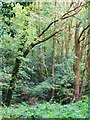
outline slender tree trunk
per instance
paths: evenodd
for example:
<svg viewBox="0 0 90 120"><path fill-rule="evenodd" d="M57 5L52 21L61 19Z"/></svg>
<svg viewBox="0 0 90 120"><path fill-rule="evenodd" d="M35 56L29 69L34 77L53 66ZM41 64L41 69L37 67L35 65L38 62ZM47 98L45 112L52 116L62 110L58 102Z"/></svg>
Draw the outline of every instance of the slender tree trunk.
<svg viewBox="0 0 90 120"><path fill-rule="evenodd" d="M66 54L66 58L70 57L69 56L69 47L71 46L69 46L72 36L71 26L72 24L72 19L71 22L69 26L67 26L66 33L67 33L69 34L65 34L65 46Z"/></svg>
<svg viewBox="0 0 90 120"><path fill-rule="evenodd" d="M80 92L80 97L81 97L85 87L85 80L86 82L85 78L86 80L85 75L85 69L87 68L84 68L83 72L82 70L82 82Z"/></svg>
<svg viewBox="0 0 90 120"><path fill-rule="evenodd" d="M72 24L72 20L74 19L70 18L69 19L67 22L66 28L65 39L65 46L66 54L66 58L70 57L69 56L69 47L71 46L69 46L72 36L72 29L71 31ZM73 5L71 1L71 4L70 2L66 2L65 7L67 9L64 9L68 11L72 6Z"/></svg>
<svg viewBox="0 0 90 120"><path fill-rule="evenodd" d="M69 47L68 34L68 26L66 24L65 27L66 27L64 36L65 42L65 49L66 55L64 55L68 58Z"/></svg>
<svg viewBox="0 0 90 120"><path fill-rule="evenodd" d="M66 31L67 29L68 34L65 40L65 44L66 52L66 56L67 60L69 57L69 53L70 43L72 36L71 26L72 26L72 19L70 19L70 23L67 23L71 25L69 25L68 25ZM68 105L68 94L67 92L66 97L67 97L66 102ZM66 37L66 34L65 35Z"/></svg>
<svg viewBox="0 0 90 120"><path fill-rule="evenodd" d="M54 59L55 47L55 40L53 40L53 44L52 48L53 46L52 57L52 98L51 99L53 100L55 92L55 88L54 84L55 86L54 75Z"/></svg>
<svg viewBox="0 0 90 120"><path fill-rule="evenodd" d="M39 59L38 68L39 73L38 78L39 82L42 82L42 67L41 63L42 61L40 55L41 51L42 51L40 47L39 47L38 51L39 49L38 61ZM40 3L38 0L38 11L36 11L39 17L39 18L36 18L36 29L37 37L40 33Z"/></svg>
<svg viewBox="0 0 90 120"><path fill-rule="evenodd" d="M31 57L34 58L35 51L33 50L31 51ZM32 72L31 72L31 80L34 80L34 74L33 74L33 70L32 70ZM32 69L33 69L33 68Z"/></svg>
<svg viewBox="0 0 90 120"><path fill-rule="evenodd" d="M87 41L87 38L86 40L85 38L86 34L86 32L84 31L82 39L85 39L85 40L84 40L82 41L80 47L81 45L80 52L80 61L81 59L83 64L86 60L86 56L85 58L86 54L85 51L85 47L84 47ZM85 74L86 70L86 62L85 65L82 71L82 79L80 89L80 97L81 97L85 87L85 83L86 79L85 76L86 78ZM85 25L84 24L83 29L85 29Z"/></svg>
<svg viewBox="0 0 90 120"><path fill-rule="evenodd" d="M89 87L88 92L90 91L90 28L89 26L88 35L89 33L88 40L88 47L87 56L87 60L88 68L87 66L88 74L88 80L87 78L88 82L88 86L89 84L88 89ZM90 17L89 12L90 14L90 8L88 8L88 23L90 26ZM88 94L88 97L90 97L90 94Z"/></svg>
<svg viewBox="0 0 90 120"><path fill-rule="evenodd" d="M76 56L74 65L75 79L75 101L76 103L79 99L79 89L80 75L80 69L79 66L80 68L79 63L80 65L79 57L80 52L79 54L80 50L79 38L78 40L79 36L79 30L80 24L78 20L76 20L76 24L75 37L75 44L74 42L75 48L75 56ZM77 2L76 4L78 4Z"/></svg>
<svg viewBox="0 0 90 120"><path fill-rule="evenodd" d="M44 64L46 65L46 47L44 45ZM48 70L46 66L45 68L45 76L48 77Z"/></svg>
<svg viewBox="0 0 90 120"><path fill-rule="evenodd" d="M75 72L75 101L77 102L79 99L79 89L80 75L80 45L78 37L79 39L79 30L80 24L77 20L76 22L76 26L75 35L75 57L76 55L75 62L75 67L74 65L75 69L74 68Z"/></svg>
<svg viewBox="0 0 90 120"><path fill-rule="evenodd" d="M88 55L87 59L88 63L88 79L90 83L90 28L89 26L88 35L89 33L88 42ZM90 8L88 8L88 23L90 26L90 17L89 12L90 14Z"/></svg>
<svg viewBox="0 0 90 120"><path fill-rule="evenodd" d="M39 52L38 59L39 61L38 66L39 76L39 80L37 81L42 82L42 65L41 64L42 60L40 55L41 51L41 48L39 46Z"/></svg>
<svg viewBox="0 0 90 120"><path fill-rule="evenodd" d="M55 42L56 37L53 37L53 41L52 50L53 48L52 53L52 96L51 101L55 100L54 99L55 93L55 85L54 72L54 60L55 50L55 46L56 40ZM54 24L54 31L56 29L55 22ZM55 9L56 7L56 0L55 1ZM56 19L56 12L55 14L55 18L53 19Z"/></svg>

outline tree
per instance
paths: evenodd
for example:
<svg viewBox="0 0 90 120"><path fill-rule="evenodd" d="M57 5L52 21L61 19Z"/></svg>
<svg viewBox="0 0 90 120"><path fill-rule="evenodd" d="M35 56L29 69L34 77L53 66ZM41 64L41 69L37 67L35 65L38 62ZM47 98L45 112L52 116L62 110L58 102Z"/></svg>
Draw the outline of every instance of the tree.
<svg viewBox="0 0 90 120"><path fill-rule="evenodd" d="M56 39L56 34L53 38L52 49L52 96L50 101L53 101L54 100L55 90L55 85L54 72L54 64L55 60L54 62L55 51L55 47ZM56 19L56 10L55 13L54 22ZM55 3L55 10L56 8L56 0L55 0L54 5ZM54 23L54 32L56 28L55 24Z"/></svg>
<svg viewBox="0 0 90 120"><path fill-rule="evenodd" d="M25 59L31 50L33 48L37 45L39 45L39 44L44 42L55 36L56 34L63 30L64 30L63 26L66 21L67 18L72 17L78 13L81 9L79 11L75 11L78 7L82 7L85 5L81 5L81 4L79 5L73 9L72 10L68 10L66 13L61 16L61 18L50 22L50 24L46 27L47 28L43 30L38 36L39 37L33 38L34 39L30 41L33 41L28 45L27 46L25 45L27 41L27 35L28 37L27 31L28 25L28 21L25 20L24 23L25 21L24 26L25 24L24 28L25 36L23 40L24 41L21 41L20 45L22 45L18 48L17 53L15 63L12 73L12 80L11 78L10 83L7 93L6 100L5 104L8 106L10 105L12 97L13 92L15 88L15 86L17 79L18 72L19 72L22 61L22 59ZM59 24L59 28L53 31L52 32L51 34L47 35L44 37L42 37L44 33L48 31L51 26L56 23L59 22L60 26Z"/></svg>
<svg viewBox="0 0 90 120"><path fill-rule="evenodd" d="M80 86L80 67L81 55L80 44L80 40L86 29L87 30L90 26L90 25L89 25L82 30L80 34L79 35L80 22L77 21L76 24L75 38L75 53L76 57L74 66L75 76L75 101L78 101L80 96L80 88L79 90ZM85 40L85 37L84 38Z"/></svg>
<svg viewBox="0 0 90 120"><path fill-rule="evenodd" d="M75 96L77 102L79 99L79 89L80 75L80 65L79 67L80 63L80 45L78 40L79 36L79 34L80 22L77 21L76 24L75 39L75 53L76 57L75 62L75 67L74 65L75 69Z"/></svg>

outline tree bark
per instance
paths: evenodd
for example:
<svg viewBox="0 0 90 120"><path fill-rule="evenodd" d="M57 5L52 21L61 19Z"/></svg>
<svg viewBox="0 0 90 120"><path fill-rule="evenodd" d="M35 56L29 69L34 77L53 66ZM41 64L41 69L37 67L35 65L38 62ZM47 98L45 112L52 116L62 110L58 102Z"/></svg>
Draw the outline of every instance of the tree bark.
<svg viewBox="0 0 90 120"><path fill-rule="evenodd" d="M87 66L88 76L88 80L87 78L88 86L88 93L90 90L90 83L89 85L90 81L90 36L89 34L88 41L88 45L87 56L87 60L88 68ZM88 94L89 96L90 98L90 94ZM90 30L90 29L89 28L89 30ZM90 31L89 32L90 34Z"/></svg>
<svg viewBox="0 0 90 120"><path fill-rule="evenodd" d="M40 54L42 50L41 49L43 48L39 47L38 52L39 50L38 60L39 64L38 62L38 73L39 71L38 77L38 81L41 82L42 82L42 67L41 63L42 61L40 55ZM36 11L39 17L38 20L36 18L36 32L38 37L40 34L40 2L38 0L38 11Z"/></svg>
<svg viewBox="0 0 90 120"><path fill-rule="evenodd" d="M5 105L10 106L13 92L14 90L17 77L17 76L21 62L17 57L15 63L15 64L12 75L12 80L10 82L9 88L8 89L6 98L5 103Z"/></svg>
<svg viewBox="0 0 90 120"><path fill-rule="evenodd" d="M82 61L83 64L85 62L85 65L83 65L84 67L82 71L82 76L81 79L83 80L81 81L81 85L80 85L80 98L82 96L82 93L84 92L84 89L85 89L85 81L86 81L86 75L85 75L85 72L86 72L86 52L85 52L86 50L85 50L85 47L84 47L87 41L87 39L85 39L85 36L86 36L86 32L84 32L82 37L83 41L80 42L82 44L80 46L82 47L80 48L80 59ZM83 29L85 29L85 25L83 26ZM84 40L85 39L85 40ZM79 40L80 41L80 40Z"/></svg>
<svg viewBox="0 0 90 120"><path fill-rule="evenodd" d="M75 35L75 57L76 55L75 61L75 65L74 63L75 70L74 68L75 72L75 101L77 102L79 99L79 89L80 75L80 43L78 37L79 39L79 30L80 24L77 20L76 22L76 26Z"/></svg>
<svg viewBox="0 0 90 120"><path fill-rule="evenodd" d="M44 63L46 67L45 68L45 76L48 77L48 70L46 64L46 46L44 46L43 50L44 48Z"/></svg>
<svg viewBox="0 0 90 120"><path fill-rule="evenodd" d="M54 101L55 91L55 85L54 72L54 62L55 50L55 44L56 40L55 42L56 36L53 37L52 52L52 96L50 101L53 102ZM54 22L54 32L56 28L56 24ZM54 5L55 3L55 10L56 8L56 4L57 4L56 0L55 1ZM56 20L56 11L55 14L54 20Z"/></svg>
<svg viewBox="0 0 90 120"><path fill-rule="evenodd" d="M88 91L90 91L90 83L89 85L90 81L90 28L89 26L88 35L89 33L88 40L88 45L87 58L88 68L87 66L88 74L88 86L89 84L88 88L89 87ZM88 8L88 23L90 26L90 18L89 11L90 13L90 8ZM90 97L90 94L87 96Z"/></svg>
<svg viewBox="0 0 90 120"><path fill-rule="evenodd" d="M53 102L55 92L55 88L54 84L55 86L54 73L54 60L55 48L55 40L53 40L53 44L52 49L53 47L52 56L52 98L51 98Z"/></svg>

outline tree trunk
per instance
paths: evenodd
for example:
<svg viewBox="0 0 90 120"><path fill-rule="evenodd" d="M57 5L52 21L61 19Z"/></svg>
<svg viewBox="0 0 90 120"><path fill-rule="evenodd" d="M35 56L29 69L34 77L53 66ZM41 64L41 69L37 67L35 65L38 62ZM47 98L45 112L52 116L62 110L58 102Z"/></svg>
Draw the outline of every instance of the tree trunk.
<svg viewBox="0 0 90 120"><path fill-rule="evenodd" d="M54 76L54 59L55 47L55 40L53 40L53 44L52 48L53 46L52 57L52 98L51 98L53 102L53 100L55 92L55 88L54 83L55 85Z"/></svg>
<svg viewBox="0 0 90 120"><path fill-rule="evenodd" d="M8 89L6 98L5 103L5 105L9 106L11 103L12 95L14 90L17 77L17 76L21 62L17 57L16 59L15 66L13 70L12 76L12 80L10 82L9 88Z"/></svg>
<svg viewBox="0 0 90 120"><path fill-rule="evenodd" d="M82 63L85 63L85 64L84 66L83 64L84 67L82 71L82 75L81 79L82 79L80 87L80 97L81 97L83 92L84 92L85 87L86 75L85 76L86 72L86 65L85 61L86 63L86 54L85 50L86 52L84 45L85 47L85 45L87 41L87 39L85 39L86 34L85 30L82 37L83 41L82 40L80 47L81 45L80 52L80 61L81 59ZM85 29L85 25L84 24L83 29Z"/></svg>
<svg viewBox="0 0 90 120"><path fill-rule="evenodd" d="M53 40L52 50L53 48L52 53L52 95L51 100L53 103L55 92L55 85L54 72L54 61L55 49L55 41L56 37L54 35ZM54 32L56 28L55 23L54 22ZM56 7L56 0L55 1L55 9ZM56 14L55 12L55 16L54 21L56 18Z"/></svg>
<svg viewBox="0 0 90 120"><path fill-rule="evenodd" d="M39 50L38 61L39 61L38 66L38 73L39 71L38 80L40 82L42 82L42 67L41 63L42 61L40 56L41 50L42 52L41 47L39 47L38 52ZM36 11L39 17L38 20L36 17L36 32L38 37L40 33L40 2L38 0L38 11Z"/></svg>
<svg viewBox="0 0 90 120"><path fill-rule="evenodd" d="M90 28L89 26L88 35L89 33L88 40L88 46L87 57L88 69L87 67L88 71L88 83L89 87L88 85L89 89L88 91L90 91L90 83L89 85L90 81ZM90 14L90 8L88 8L88 23L90 26L90 17L89 12ZM88 98L90 95L90 93L89 95Z"/></svg>
<svg viewBox="0 0 90 120"><path fill-rule="evenodd" d="M88 68L87 66L88 76L87 80L88 84L88 93L90 90L90 83L89 85L90 81L90 36L89 34L88 41L88 47L87 56L87 60ZM90 96L89 92L88 95ZM90 29L89 28L89 30L90 30ZM89 31L89 33L90 33L90 32Z"/></svg>
<svg viewBox="0 0 90 120"><path fill-rule="evenodd" d="M21 60L18 59L19 55L16 59L14 68L12 74L12 81L11 79L10 83L7 93L6 99L5 102L6 100L5 105L10 106L13 92L14 90L17 77L18 71L19 73L19 68L21 64ZM59 31L60 33L61 29L59 29L55 31L48 36L45 36L47 37L40 39L42 40L38 40L34 41L28 46L27 47L24 53L23 52L23 57L26 58L26 57L32 48L35 46L48 40L58 33ZM41 35L40 33L39 38ZM63 20L62 23L63 25ZM45 31L45 30L44 29L44 31ZM22 49L23 49L23 48L22 47Z"/></svg>
<svg viewBox="0 0 90 120"><path fill-rule="evenodd" d="M46 66L46 47L44 46L43 50L44 48L44 62L45 66ZM47 67L45 67L45 72L45 76L48 77L48 71Z"/></svg>
<svg viewBox="0 0 90 120"><path fill-rule="evenodd" d="M76 22L76 26L75 35L75 57L76 55L75 61L75 65L74 63L75 70L74 68L75 72L75 101L77 102L79 99L79 89L80 75L80 43L78 37L79 39L79 30L80 24L77 20Z"/></svg>

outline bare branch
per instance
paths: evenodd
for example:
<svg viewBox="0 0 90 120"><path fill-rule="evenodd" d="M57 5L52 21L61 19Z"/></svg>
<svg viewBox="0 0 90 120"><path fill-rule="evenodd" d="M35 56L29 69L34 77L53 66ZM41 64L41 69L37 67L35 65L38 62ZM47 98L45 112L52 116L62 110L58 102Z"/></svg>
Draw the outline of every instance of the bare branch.
<svg viewBox="0 0 90 120"><path fill-rule="evenodd" d="M60 21L61 20L65 19L73 16L77 14L81 9L71 15L69 15L68 14L72 12L85 5L86 4L81 5L80 3L80 5L73 9L65 13L60 19L60 20L58 19L59 20L55 20L48 25L46 29L41 32L40 35L37 36L40 37L53 25L53 24ZM67 14L68 16L66 16Z"/></svg>
<svg viewBox="0 0 90 120"><path fill-rule="evenodd" d="M62 29L61 28L63 27L60 28L56 30L48 36L44 38L41 40L37 40L32 42L27 48L23 55L24 58L27 56L30 51L30 49L31 49L35 46L50 39L51 38L61 31L63 31L66 27ZM62 23L63 26L64 23L66 22Z"/></svg>
<svg viewBox="0 0 90 120"><path fill-rule="evenodd" d="M59 29L53 32L53 33L46 37L41 40L39 40L35 39L37 40L33 42L30 44L30 47L29 45L23 55L23 57L26 57L30 50L30 48L32 48L37 45L48 40L49 39L59 32L62 31L60 28ZM67 18L71 17L77 14L79 11L74 13L74 14L64 17L66 15L69 13L73 12L74 11L80 7L85 5L86 4L81 5L81 4L75 8L74 9L69 11L63 15L60 19L63 20ZM43 30L41 34L40 32L40 35L37 36L40 37L53 25L53 24L60 21L61 20L56 20L52 22L51 22L44 31ZM80 10L81 10L81 9L80 8Z"/></svg>
<svg viewBox="0 0 90 120"><path fill-rule="evenodd" d="M41 31L43 32L39 35L37 36L40 37L50 28L50 26L56 22L60 21L58 20L54 20L54 21L50 23L44 31Z"/></svg>
<svg viewBox="0 0 90 120"><path fill-rule="evenodd" d="M87 27L83 29L78 39L79 40L80 40L80 39L82 36L85 30L87 30L90 26L89 24ZM79 42L80 42L81 41L79 41Z"/></svg>
<svg viewBox="0 0 90 120"><path fill-rule="evenodd" d="M82 38L79 42L81 42L90 35L90 34L88 34Z"/></svg>
<svg viewBox="0 0 90 120"><path fill-rule="evenodd" d="M88 43L84 44L84 48L88 46L90 43L86 42Z"/></svg>
<svg viewBox="0 0 90 120"><path fill-rule="evenodd" d="M69 11L65 13L62 17L62 18L72 12L85 5L86 4L81 5L80 3L80 5Z"/></svg>
<svg viewBox="0 0 90 120"><path fill-rule="evenodd" d="M60 31L62 30L60 29L57 30L56 29L53 33L39 41L35 43L32 43L33 48L35 45L36 45L46 41L52 37Z"/></svg>
<svg viewBox="0 0 90 120"><path fill-rule="evenodd" d="M60 19L65 19L73 16L77 14L77 12L78 14L81 9L80 10L76 12L71 15L69 15L65 17L64 17Z"/></svg>

